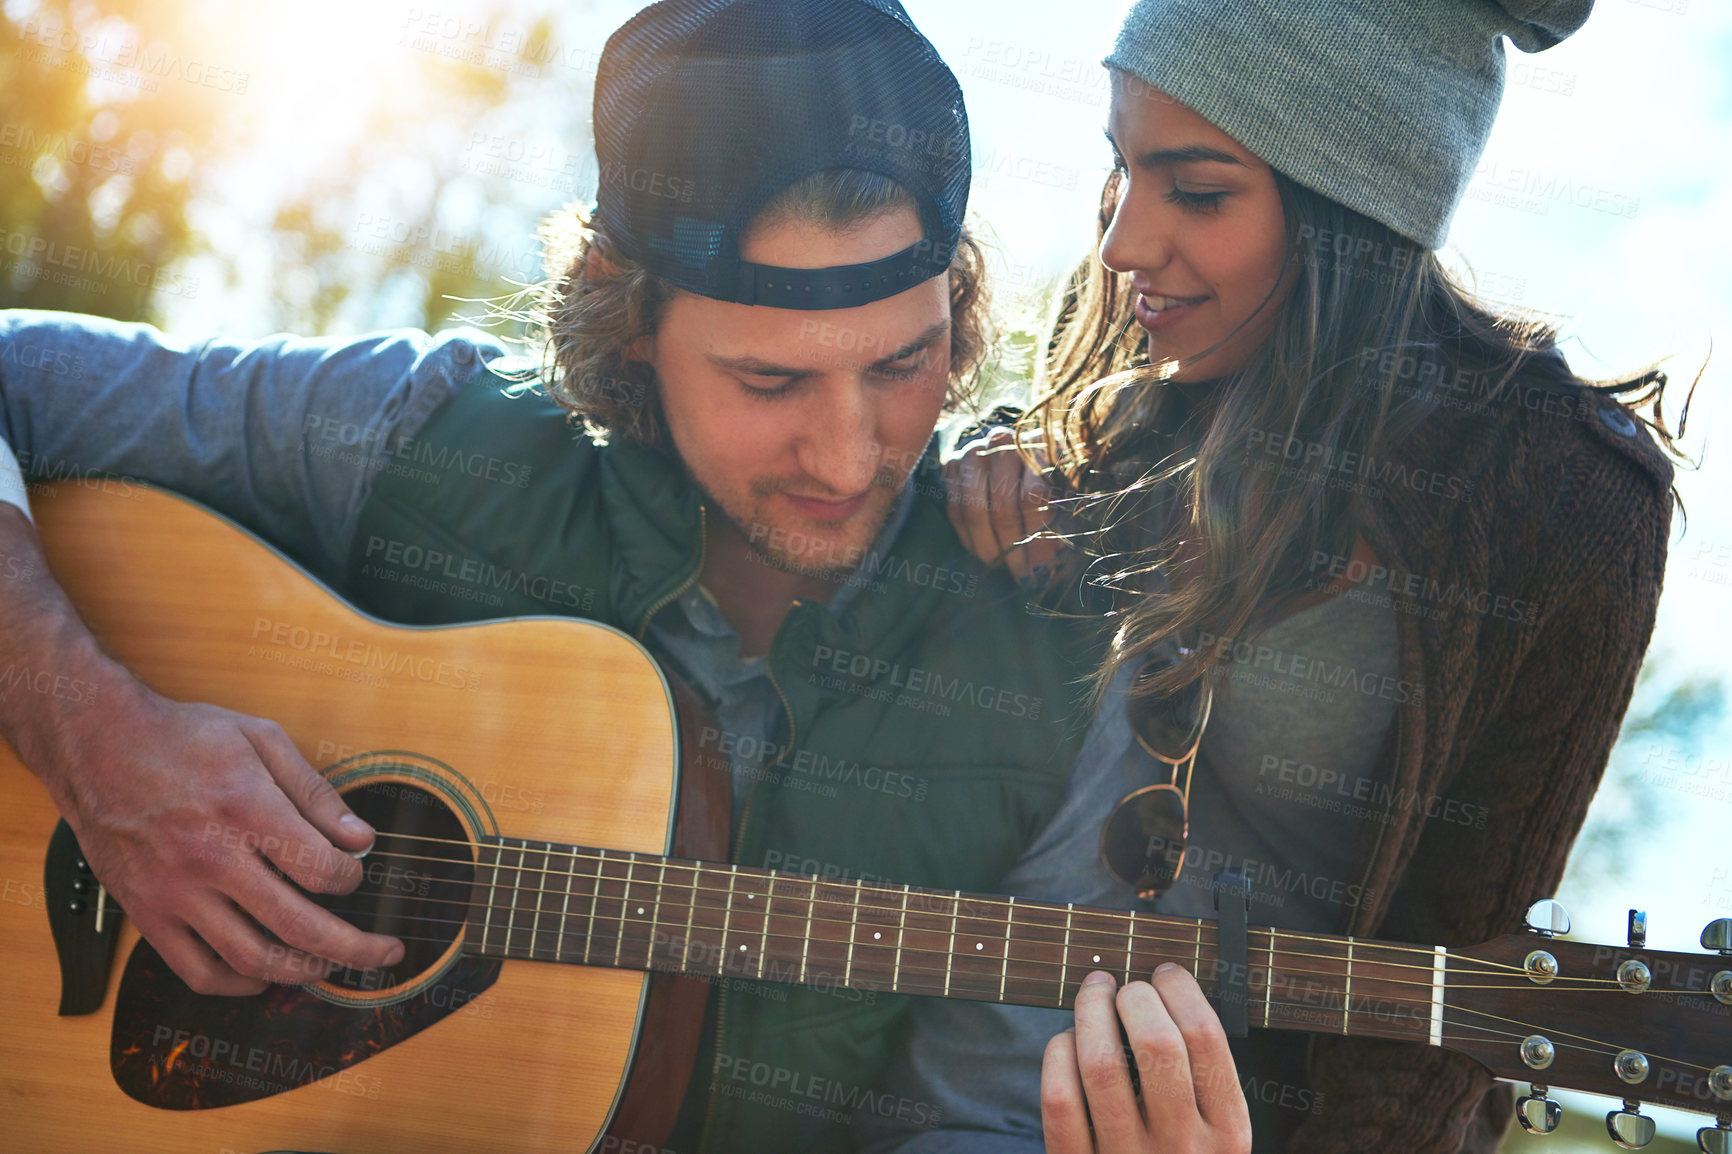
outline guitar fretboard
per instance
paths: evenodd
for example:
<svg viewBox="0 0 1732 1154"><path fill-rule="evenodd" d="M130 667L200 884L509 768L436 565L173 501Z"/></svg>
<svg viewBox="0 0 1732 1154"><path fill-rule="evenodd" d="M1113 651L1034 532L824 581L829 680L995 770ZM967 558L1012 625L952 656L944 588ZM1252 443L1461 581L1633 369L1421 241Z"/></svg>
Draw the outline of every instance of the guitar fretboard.
<svg viewBox="0 0 1732 1154"><path fill-rule="evenodd" d="M1001 1002L1068 1009L1087 973L1103 969L1127 983L1170 961L1191 970L1207 993L1243 990L1250 1025L1441 1043L1447 954L1440 949L1262 928L1249 930L1247 972L1230 976L1219 961L1215 922L904 886L886 886L709 862L491 838L481 843L465 951L485 956Z"/></svg>

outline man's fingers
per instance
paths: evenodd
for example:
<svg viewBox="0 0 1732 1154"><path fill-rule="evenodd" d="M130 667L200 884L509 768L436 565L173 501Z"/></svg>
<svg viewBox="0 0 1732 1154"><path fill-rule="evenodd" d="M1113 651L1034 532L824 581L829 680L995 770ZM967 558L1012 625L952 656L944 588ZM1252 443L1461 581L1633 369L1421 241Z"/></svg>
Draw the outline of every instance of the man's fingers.
<svg viewBox="0 0 1732 1154"><path fill-rule="evenodd" d="M1074 1026L1053 1037L1047 1045L1043 1059L1040 1094L1043 1133L1047 1154L1095 1154L1076 1056Z"/></svg>
<svg viewBox="0 0 1732 1154"><path fill-rule="evenodd" d="M232 893L236 901L279 941L261 959L249 948L260 943L239 934L233 926L227 926L231 948L211 942L238 971L276 981L304 982L322 977L323 971L309 975L307 960L284 957L284 949L356 969L376 969L394 964L402 955L402 945L395 938L365 932L321 907L279 878L262 871L248 873ZM246 951L238 961L232 948Z"/></svg>
<svg viewBox="0 0 1732 1154"><path fill-rule="evenodd" d="M243 731L276 784L298 812L274 823L282 835L264 840L261 845L267 857L303 888L315 892L347 893L360 883L362 872L354 854L371 848L374 831L351 811L328 781L305 761L283 731L273 723L256 721Z"/></svg>
<svg viewBox="0 0 1732 1154"><path fill-rule="evenodd" d="M215 952L196 934L185 925L159 925L148 927L140 925L139 929L171 968L194 992L204 995L227 996L249 996L263 992L270 984L265 980L240 974Z"/></svg>
<svg viewBox="0 0 1732 1154"><path fill-rule="evenodd" d="M1139 981L1127 984L1119 993L1115 1003L1138 1067L1143 1096L1143 1111L1151 1133L1185 1134L1195 1129L1196 1112L1190 1062L1184 1040L1153 984Z"/></svg>
<svg viewBox="0 0 1732 1154"><path fill-rule="evenodd" d="M374 837L373 829L351 810L325 778L307 763L282 728L272 722L255 719L244 731L280 787L313 826L347 853L361 853L370 848Z"/></svg>
<svg viewBox="0 0 1732 1154"><path fill-rule="evenodd" d="M1249 1114L1228 1041L1215 1010L1209 1004L1194 977L1182 967L1167 963L1156 970L1152 982L1173 1022L1183 1038L1190 1065L1196 1100L1204 1122L1214 1129L1241 1129L1249 1135Z"/></svg>
<svg viewBox="0 0 1732 1154"><path fill-rule="evenodd" d="M1143 1120L1135 1098L1124 1053L1114 995L1115 984L1110 974L1097 970L1086 977L1075 999L1076 1031L1076 1061L1098 1145L1104 1149L1128 1149L1143 1136Z"/></svg>

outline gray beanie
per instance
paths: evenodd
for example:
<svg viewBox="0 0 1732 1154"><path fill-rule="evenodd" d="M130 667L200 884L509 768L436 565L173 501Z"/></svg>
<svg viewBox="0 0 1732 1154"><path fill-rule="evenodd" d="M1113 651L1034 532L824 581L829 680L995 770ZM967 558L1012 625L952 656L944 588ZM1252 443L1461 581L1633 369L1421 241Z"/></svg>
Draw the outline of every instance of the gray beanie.
<svg viewBox="0 0 1732 1154"><path fill-rule="evenodd" d="M1186 104L1283 174L1433 249L1439 247L1481 156L1502 96L1505 68L1501 36L1528 53L1550 48L1582 26L1593 6L1591 0L1134 0L1105 64L1125 71Z"/></svg>

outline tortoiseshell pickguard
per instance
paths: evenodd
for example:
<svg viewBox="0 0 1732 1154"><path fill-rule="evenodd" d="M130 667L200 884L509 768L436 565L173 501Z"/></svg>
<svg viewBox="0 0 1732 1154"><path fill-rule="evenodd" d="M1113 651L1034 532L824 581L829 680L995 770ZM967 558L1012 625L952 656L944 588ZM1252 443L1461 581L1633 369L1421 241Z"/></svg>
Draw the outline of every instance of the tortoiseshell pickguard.
<svg viewBox="0 0 1732 1154"><path fill-rule="evenodd" d="M221 997L196 994L182 982L148 943L140 941L128 960L117 995L111 1044L111 1069L117 1085L132 1098L152 1107L173 1110L207 1109L260 1100L345 1071L464 1008L498 979L500 961L462 956L439 980L407 999L377 1009L333 1004L297 986L275 985L256 997ZM367 1093L363 1074L349 1092Z"/></svg>

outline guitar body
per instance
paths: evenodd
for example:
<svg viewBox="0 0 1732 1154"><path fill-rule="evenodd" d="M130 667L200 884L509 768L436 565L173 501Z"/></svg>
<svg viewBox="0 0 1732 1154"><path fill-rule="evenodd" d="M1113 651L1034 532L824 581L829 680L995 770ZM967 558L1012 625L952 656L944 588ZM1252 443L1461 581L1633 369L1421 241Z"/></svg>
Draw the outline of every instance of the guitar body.
<svg viewBox="0 0 1732 1154"><path fill-rule="evenodd" d="M107 647L155 690L173 699L207 702L278 721L312 765L390 787L393 781L465 800L469 823L518 837L658 854L673 849L672 820L679 781L674 702L660 672L639 645L607 626L550 618L433 629L396 628L358 614L248 534L181 499L134 487L135 500L67 484L34 502L53 572ZM601 1138L622 1095L651 976L619 968L491 962L486 988L419 1007L430 1020L366 1055L301 1053L223 1023L223 998L162 1010L132 1006L129 1041L115 1034L121 972L139 937L125 924L95 1012L61 1016L61 968L50 932L44 856L59 818L41 785L0 745L0 950L8 1005L0 1065L0 1124L7 1149L181 1151L586 1151ZM223 1093L277 1076L286 1090L214 1108L148 1106L120 1087L113 1068L126 1048L136 1091L202 1062L198 1076ZM369 1027L398 1018L406 988L424 1003L434 988L419 978L314 1007ZM12 667L9 692L82 693L80 687ZM245 851L247 831L208 830L213 852ZM459 951L452 945L432 961L449 968ZM300 994L281 986L261 998Z"/></svg>

